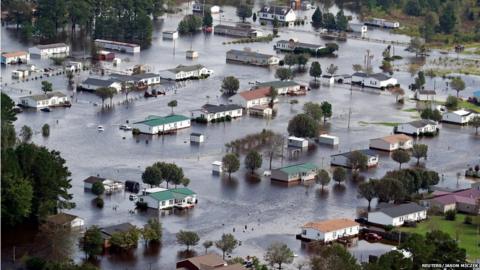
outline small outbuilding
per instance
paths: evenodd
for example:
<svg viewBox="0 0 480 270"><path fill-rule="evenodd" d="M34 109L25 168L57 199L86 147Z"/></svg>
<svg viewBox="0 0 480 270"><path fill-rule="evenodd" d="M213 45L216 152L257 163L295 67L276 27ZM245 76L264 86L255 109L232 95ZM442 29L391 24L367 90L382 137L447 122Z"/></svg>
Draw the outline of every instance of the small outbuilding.
<svg viewBox="0 0 480 270"><path fill-rule="evenodd" d="M74 215L66 213L58 213L58 214L47 217L46 222L48 226L56 228L71 229L78 229L83 228L85 223L84 219Z"/></svg>
<svg viewBox="0 0 480 270"><path fill-rule="evenodd" d="M223 162L221 161L214 161L212 164L212 174L217 175L218 175L222 174L223 170Z"/></svg>
<svg viewBox="0 0 480 270"><path fill-rule="evenodd" d="M190 136L190 142L193 143L200 143L204 142L205 137L204 136L203 134L199 133L191 133Z"/></svg>
<svg viewBox="0 0 480 270"><path fill-rule="evenodd" d="M307 139L293 136L289 136L291 137L288 137L288 147L302 148L307 148L308 146L308 141Z"/></svg>
<svg viewBox="0 0 480 270"><path fill-rule="evenodd" d="M319 136L318 141L321 144L329 145L331 146L335 146L339 144L339 139L338 137L326 134L323 134Z"/></svg>

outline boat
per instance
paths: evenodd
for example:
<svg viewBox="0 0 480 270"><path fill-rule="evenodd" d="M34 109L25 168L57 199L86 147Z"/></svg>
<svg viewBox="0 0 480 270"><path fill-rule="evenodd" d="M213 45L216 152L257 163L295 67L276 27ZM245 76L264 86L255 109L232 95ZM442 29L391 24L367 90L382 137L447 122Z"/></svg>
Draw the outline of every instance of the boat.
<svg viewBox="0 0 480 270"><path fill-rule="evenodd" d="M45 112L51 112L51 109L47 107L40 109L40 111Z"/></svg>
<svg viewBox="0 0 480 270"><path fill-rule="evenodd" d="M101 132L102 131L104 131L104 127L100 125L97 127L97 130Z"/></svg>

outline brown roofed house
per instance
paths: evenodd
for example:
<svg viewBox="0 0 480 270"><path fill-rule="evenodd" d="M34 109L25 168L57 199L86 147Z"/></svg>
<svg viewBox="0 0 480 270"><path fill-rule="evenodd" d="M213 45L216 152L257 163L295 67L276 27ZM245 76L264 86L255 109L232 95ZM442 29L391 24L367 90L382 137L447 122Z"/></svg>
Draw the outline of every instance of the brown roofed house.
<svg viewBox="0 0 480 270"><path fill-rule="evenodd" d="M369 145L370 149L374 149L391 152L392 151L399 149L407 150L412 148L413 146L413 138L407 135L403 134L393 134L395 135L391 135L379 138L371 139Z"/></svg>
<svg viewBox="0 0 480 270"><path fill-rule="evenodd" d="M302 231L298 236L301 240L312 241L318 241L329 242L334 241L340 238L356 236L359 232L359 224L352 220L344 218L334 219L322 221L316 221L307 223L301 227Z"/></svg>
<svg viewBox="0 0 480 270"><path fill-rule="evenodd" d="M176 267L177 270L246 270L246 268L240 264L228 265L222 258L222 257L216 254L211 253L205 255L193 257L177 262Z"/></svg>

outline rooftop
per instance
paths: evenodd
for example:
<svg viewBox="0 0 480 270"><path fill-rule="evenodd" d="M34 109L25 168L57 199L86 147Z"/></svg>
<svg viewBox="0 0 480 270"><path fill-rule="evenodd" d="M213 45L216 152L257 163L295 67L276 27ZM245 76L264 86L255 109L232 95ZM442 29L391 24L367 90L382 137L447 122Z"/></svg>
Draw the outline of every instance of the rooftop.
<svg viewBox="0 0 480 270"><path fill-rule="evenodd" d="M376 138L377 139L382 140L386 142L391 143L406 142L412 140L412 138L411 137L404 134L393 134L395 135L384 136L386 137Z"/></svg>
<svg viewBox="0 0 480 270"><path fill-rule="evenodd" d="M120 224L114 225L105 227L101 229L101 232L105 235L109 237L113 234L117 232L125 232L135 227L135 226L130 223L122 223Z"/></svg>
<svg viewBox="0 0 480 270"><path fill-rule="evenodd" d="M436 95L436 91L434 90L427 90L421 89L423 90L418 90L418 93L424 95Z"/></svg>
<svg viewBox="0 0 480 270"><path fill-rule="evenodd" d="M277 169L288 174L294 174L298 173L311 171L313 170L317 170L318 168L315 164L306 162L308 163L297 164L284 167Z"/></svg>
<svg viewBox="0 0 480 270"><path fill-rule="evenodd" d="M367 156L368 157L374 157L378 156L377 152L373 151L375 150L365 149L361 149L363 150L357 150L343 153L332 155L333 156L344 156L348 158L350 158L351 154L356 151L357 151Z"/></svg>
<svg viewBox="0 0 480 270"><path fill-rule="evenodd" d="M2 52L2 56L7 58L10 57L16 57L23 56L28 54L28 52L24 51L15 51L11 52Z"/></svg>
<svg viewBox="0 0 480 270"><path fill-rule="evenodd" d="M47 100L53 97L66 97L66 95L58 91L53 91L55 92L50 92L46 94L33 95L24 97L25 98L30 98L37 101L46 100Z"/></svg>
<svg viewBox="0 0 480 270"><path fill-rule="evenodd" d="M132 43L128 43L116 41L100 39L95 39L95 42L108 44L112 44L124 46L131 47L140 47L140 45Z"/></svg>
<svg viewBox="0 0 480 270"><path fill-rule="evenodd" d="M359 226L360 225L356 222L352 220L344 218L340 218L342 219L336 219L321 221L309 222L302 226L302 228L310 228L323 232L330 232L355 226Z"/></svg>
<svg viewBox="0 0 480 270"><path fill-rule="evenodd" d="M210 104L206 104L202 106L202 110L203 110L209 113L215 113L229 111L235 110L242 109L242 107L235 104L224 104L216 105Z"/></svg>
<svg viewBox="0 0 480 270"><path fill-rule="evenodd" d="M266 97L270 94L271 90L271 87L261 87L255 89L241 92L237 95L239 95L246 100L251 100L258 99Z"/></svg>
<svg viewBox="0 0 480 270"><path fill-rule="evenodd" d="M53 224L62 226L67 224L79 217L77 216L66 213L58 213L58 214L47 217L47 222Z"/></svg>
<svg viewBox="0 0 480 270"><path fill-rule="evenodd" d="M286 15L291 9L291 8L284 6L264 6L263 8L262 6L261 12L272 14L281 15Z"/></svg>
<svg viewBox="0 0 480 270"><path fill-rule="evenodd" d="M56 48L63 47L67 47L69 46L64 43L54 43L50 44L38 45L36 47L39 49L43 49Z"/></svg>
<svg viewBox="0 0 480 270"><path fill-rule="evenodd" d="M368 74L363 72L357 72L352 75L353 76L368 78L369 77L374 78L381 81L387 80L393 77L391 77L383 73Z"/></svg>
<svg viewBox="0 0 480 270"><path fill-rule="evenodd" d="M88 177L82 181L86 183L90 183L92 184L98 182L102 182L107 179L105 178L94 176L90 176Z"/></svg>
<svg viewBox="0 0 480 270"><path fill-rule="evenodd" d="M276 88L291 87L300 85L300 84L292 80L288 80L284 81L279 80L277 81L270 81L259 83L256 84L255 87L272 87Z"/></svg>
<svg viewBox="0 0 480 270"><path fill-rule="evenodd" d="M434 121L432 120L420 119L422 120L417 120L406 123L409 124L417 128L422 128L428 125L436 125L438 124Z"/></svg>
<svg viewBox="0 0 480 270"><path fill-rule="evenodd" d="M205 67L204 66L200 64L195 64L197 65L179 65L175 68L166 70L171 72L173 73L186 72L188 72L198 70L199 70Z"/></svg>
<svg viewBox="0 0 480 270"><path fill-rule="evenodd" d="M467 116L471 114L472 114L472 112L467 110L461 109L459 110L458 110L451 112L451 113L461 116Z"/></svg>
<svg viewBox="0 0 480 270"><path fill-rule="evenodd" d="M88 78L82 82L82 84L86 84L91 85L102 87L108 87L112 85L115 81L110 79L104 79L92 78Z"/></svg>
<svg viewBox="0 0 480 270"><path fill-rule="evenodd" d="M412 202L412 203L401 204L397 205L391 204L380 204L379 207L380 207L379 212L381 212L393 218L394 218L410 214L415 213L426 210L426 208L417 204Z"/></svg>
<svg viewBox="0 0 480 270"><path fill-rule="evenodd" d="M250 57L263 58L268 59L275 56L272 55L245 50L239 50L234 49L227 51L227 55L232 54L239 56Z"/></svg>
<svg viewBox="0 0 480 270"><path fill-rule="evenodd" d="M226 262L222 259L222 257L216 254L210 253L212 254L208 254L194 257L183 260L184 261L189 261L199 269L212 269L220 267L226 266Z"/></svg>
<svg viewBox="0 0 480 270"><path fill-rule="evenodd" d="M182 115L169 115L164 117L158 116L150 116L145 120L133 123L136 124L142 124L150 126L159 126L171 123L178 122L186 120L189 120L189 118Z"/></svg>

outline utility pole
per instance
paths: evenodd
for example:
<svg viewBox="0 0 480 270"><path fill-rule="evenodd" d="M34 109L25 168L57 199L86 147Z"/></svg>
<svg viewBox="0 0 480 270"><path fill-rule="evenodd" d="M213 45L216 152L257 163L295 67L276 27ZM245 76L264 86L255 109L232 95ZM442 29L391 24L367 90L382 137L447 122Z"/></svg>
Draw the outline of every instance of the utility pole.
<svg viewBox="0 0 480 270"><path fill-rule="evenodd" d="M351 113L351 107L349 108L348 117L348 122L347 129L350 129L350 125Z"/></svg>

